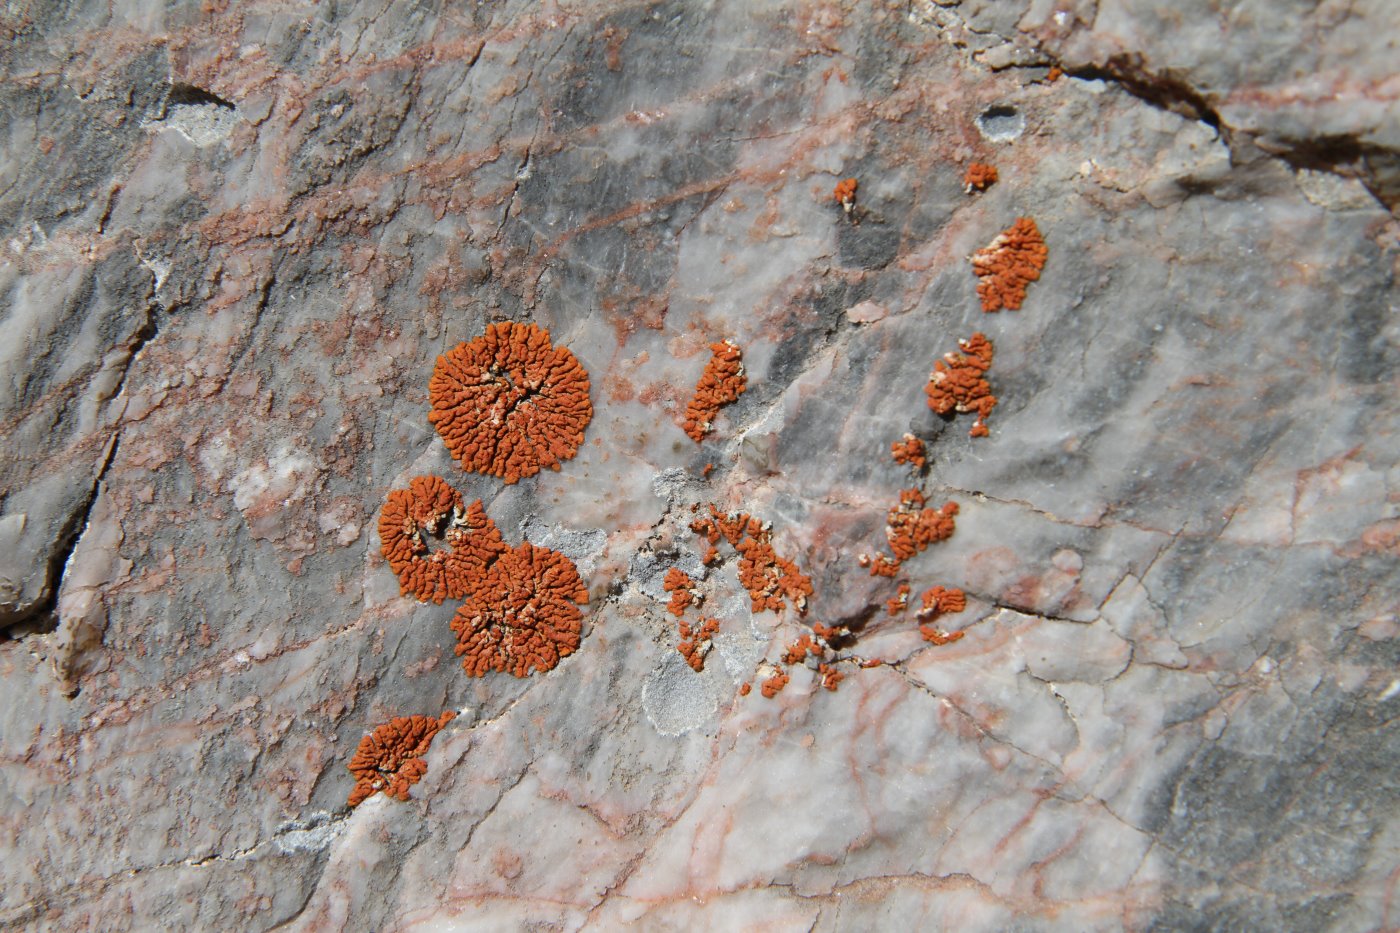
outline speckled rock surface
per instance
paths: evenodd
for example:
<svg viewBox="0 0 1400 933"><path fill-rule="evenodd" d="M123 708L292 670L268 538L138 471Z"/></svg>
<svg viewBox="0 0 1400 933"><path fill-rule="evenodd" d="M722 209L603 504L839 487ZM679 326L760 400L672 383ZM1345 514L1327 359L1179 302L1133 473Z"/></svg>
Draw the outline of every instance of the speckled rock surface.
<svg viewBox="0 0 1400 933"><path fill-rule="evenodd" d="M409 4L89 4L0 15L0 667L0 925L28 929L543 929L1370 930L1395 928L1400 857L1400 572L1396 176L1394 4L985 3L482 3L441 9ZM570 555L589 589L581 647L547 675L466 677L453 653L453 608L404 599L380 552L375 520L387 491L422 473L442 474L506 534ZM514 485L459 470L425 416L436 356L500 319L539 323L590 370L594 416L576 458ZM770 522L774 547L813 579L807 615L752 612L731 554L709 567L689 522L709 503ZM453 711L406 803L375 796L351 811L348 761L364 734L390 718ZM929 412L923 390L934 362L979 329L996 344L989 438ZM983 314L968 258L1022 215L1035 218L1050 253L1021 310ZM885 547L886 512L907 486L960 506L956 532L882 579L858 562ZM852 627L859 657L834 693L801 664L772 700L755 686L811 621ZM680 428L712 341L741 345L748 387L698 446ZM721 629L701 673L684 664L662 580L672 566L690 573ZM967 610L939 620L966 637L937 647L884 605L900 582L965 589ZM929 469L915 475L888 454L907 431L928 444ZM973 160L997 166L999 182L969 195L962 176ZM843 178L860 182L853 211L831 198Z"/></svg>

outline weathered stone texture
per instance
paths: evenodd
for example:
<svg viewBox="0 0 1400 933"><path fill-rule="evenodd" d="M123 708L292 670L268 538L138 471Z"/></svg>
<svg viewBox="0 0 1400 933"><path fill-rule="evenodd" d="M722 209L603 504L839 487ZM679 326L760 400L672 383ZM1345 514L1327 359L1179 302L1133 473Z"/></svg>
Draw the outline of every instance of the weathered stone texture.
<svg viewBox="0 0 1400 933"><path fill-rule="evenodd" d="M1400 127L1393 60L1400 10L1392 3L979 2L519 3L37 4L0 13L0 810L0 926L41 929L541 929L1374 930L1397 926L1400 511L1397 290ZM448 622L456 607L405 600L380 553L375 521L387 491L428 472L481 500L512 546L527 539L573 558L589 590L581 647L547 675L464 677ZM590 371L594 415L576 458L513 485L458 469L425 415L436 356L499 320L537 322ZM834 694L801 665L776 699L759 696L760 667L806 626L751 610L732 564L706 569L689 521L708 503L771 521L773 546L813 577L810 619L857 628L863 657ZM857 562L885 546L886 512L908 485L960 506L956 534L903 564L901 580L964 588L963 640L936 648L884 607L895 587ZM392 716L459 711L435 739L408 804L378 796L348 811L349 760L363 734ZM931 414L923 390L934 361L979 329L996 343L989 438ZM1023 215L1036 219L1050 253L1021 310L983 314L968 257ZM748 386L698 445L680 427L712 342L740 345ZM672 565L697 579L722 627L702 673L681 661L661 579ZM905 431L929 446L923 477L889 459ZM973 160L997 166L997 184L969 195L962 178ZM860 181L850 214L831 195L846 177Z"/></svg>

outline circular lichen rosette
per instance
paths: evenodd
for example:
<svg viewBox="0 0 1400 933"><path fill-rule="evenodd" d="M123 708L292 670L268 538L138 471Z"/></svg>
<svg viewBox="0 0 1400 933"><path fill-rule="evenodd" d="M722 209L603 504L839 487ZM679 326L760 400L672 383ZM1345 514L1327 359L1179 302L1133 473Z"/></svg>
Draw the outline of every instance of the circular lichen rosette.
<svg viewBox="0 0 1400 933"><path fill-rule="evenodd" d="M503 322L490 325L480 337L461 344L439 357L429 384L431 410L427 416L463 469L502 478L510 484L547 468L555 469L576 454L592 416L588 373L569 349L554 346L547 331L533 324Z"/></svg>
<svg viewBox="0 0 1400 933"><path fill-rule="evenodd" d="M560 552L527 543L504 551L473 584L450 623L459 640L455 653L462 657L464 671L475 677L492 670L524 677L535 671L548 671L579 647L582 615L579 606L588 602L587 592L572 561Z"/></svg>

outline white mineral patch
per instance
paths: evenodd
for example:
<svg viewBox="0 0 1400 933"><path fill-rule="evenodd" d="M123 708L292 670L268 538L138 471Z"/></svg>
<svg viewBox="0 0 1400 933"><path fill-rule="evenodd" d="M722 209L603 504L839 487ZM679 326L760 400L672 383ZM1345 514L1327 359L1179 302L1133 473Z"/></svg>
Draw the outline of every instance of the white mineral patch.
<svg viewBox="0 0 1400 933"><path fill-rule="evenodd" d="M225 139L237 124L239 119L236 109L225 107L215 103L172 104L163 119L150 121L143 125L147 128L156 131L168 129L176 131L195 145L202 148Z"/></svg>
<svg viewBox="0 0 1400 933"><path fill-rule="evenodd" d="M863 301L849 308L845 312L847 317L852 323L861 324L873 323L883 319L888 316L888 310L881 304L871 301Z"/></svg>
<svg viewBox="0 0 1400 933"><path fill-rule="evenodd" d="M230 480L229 489L233 493L235 506L241 510L246 510L265 497L274 498L286 503L303 498L306 494L314 465L310 456L304 452L293 448L290 444L285 444L264 464L255 464L241 471Z"/></svg>
<svg viewBox="0 0 1400 933"><path fill-rule="evenodd" d="M293 828L280 833L274 837L274 843L280 854L292 854L300 852L317 852L327 848L344 829L344 822L331 821L329 813L319 812L314 814L301 824L292 824Z"/></svg>

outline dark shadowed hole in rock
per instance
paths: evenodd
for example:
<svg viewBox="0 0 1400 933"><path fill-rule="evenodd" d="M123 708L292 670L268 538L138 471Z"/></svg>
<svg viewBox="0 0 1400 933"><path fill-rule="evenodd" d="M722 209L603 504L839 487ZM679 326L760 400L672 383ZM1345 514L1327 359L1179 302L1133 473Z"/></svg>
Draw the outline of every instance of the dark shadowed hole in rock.
<svg viewBox="0 0 1400 933"><path fill-rule="evenodd" d="M234 104L206 90L190 84L176 82L171 84L168 97L170 104L187 105L214 104L224 108L235 109Z"/></svg>
<svg viewBox="0 0 1400 933"><path fill-rule="evenodd" d="M1008 105L993 105L977 116L975 121L980 133L989 141L1002 142L1014 140L1021 135L1025 127L1025 118L1016 107Z"/></svg>

